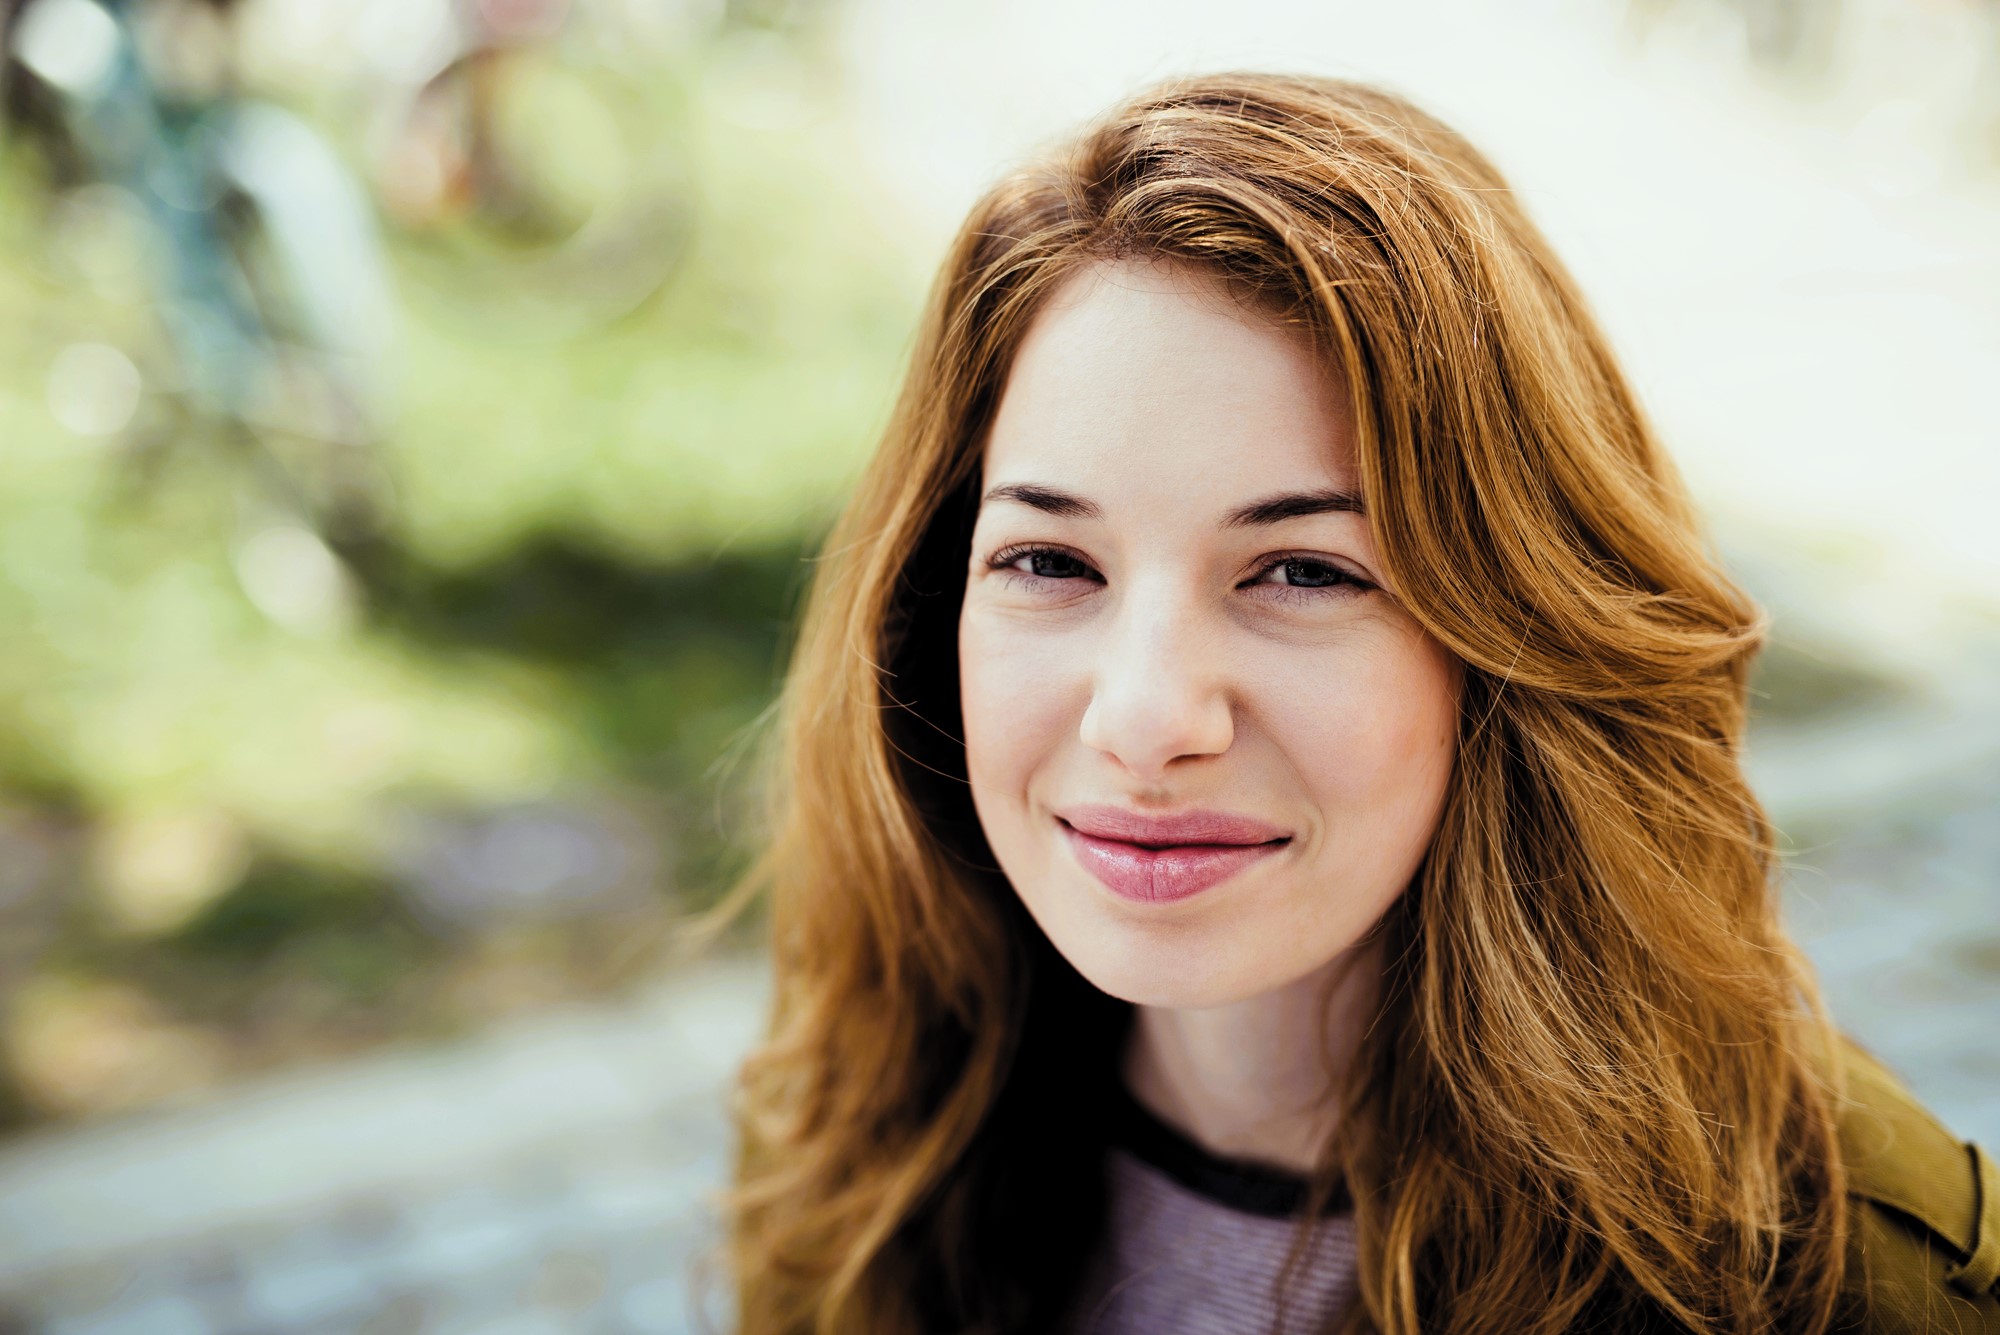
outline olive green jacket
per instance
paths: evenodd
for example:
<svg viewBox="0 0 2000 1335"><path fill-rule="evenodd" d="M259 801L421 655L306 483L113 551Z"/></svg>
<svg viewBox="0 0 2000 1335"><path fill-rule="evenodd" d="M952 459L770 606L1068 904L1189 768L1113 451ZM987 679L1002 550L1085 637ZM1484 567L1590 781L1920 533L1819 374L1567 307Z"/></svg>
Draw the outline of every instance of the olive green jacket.
<svg viewBox="0 0 2000 1335"><path fill-rule="evenodd" d="M1849 1101L1840 1119L1840 1140L1850 1179L1849 1193L1854 1210L1844 1331L1880 1335L1901 1335L1905 1332L1962 1332L1966 1335L2000 1335L2000 1167L1987 1152L1950 1134L1883 1066L1850 1044L1848 1048Z"/></svg>

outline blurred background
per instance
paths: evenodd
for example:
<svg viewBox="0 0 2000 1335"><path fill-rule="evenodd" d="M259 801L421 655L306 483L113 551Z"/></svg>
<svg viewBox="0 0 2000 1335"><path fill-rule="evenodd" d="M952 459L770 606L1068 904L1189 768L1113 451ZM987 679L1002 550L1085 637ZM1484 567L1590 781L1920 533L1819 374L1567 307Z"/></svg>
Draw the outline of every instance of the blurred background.
<svg viewBox="0 0 2000 1335"><path fill-rule="evenodd" d="M993 175L1150 78L1237 65L1351 75L1400 89L1462 128L1506 170L1589 291L1743 580L1775 613L1775 641L1760 665L1752 769L1788 838L1792 922L1819 964L1836 1017L1889 1058L1957 1131L2000 1146L2000 441L2000 0L1479 0L944 4L881 0L0 0L0 1333L675 1332L728 1321L726 1295L693 1270L729 1148L720 1094L765 1004L755 920L698 962L670 953L670 925L718 895L750 837L746 746L779 676L808 557L887 414L924 287L960 214Z"/></svg>

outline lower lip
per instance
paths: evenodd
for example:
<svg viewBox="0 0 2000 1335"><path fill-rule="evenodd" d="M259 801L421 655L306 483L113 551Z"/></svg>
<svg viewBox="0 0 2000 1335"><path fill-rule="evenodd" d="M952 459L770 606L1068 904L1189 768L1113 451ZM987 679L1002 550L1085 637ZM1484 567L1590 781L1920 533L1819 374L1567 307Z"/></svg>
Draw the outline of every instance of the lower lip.
<svg viewBox="0 0 2000 1335"><path fill-rule="evenodd" d="M1111 891L1130 901L1160 903L1182 900L1223 882L1255 863L1288 847L1289 839L1253 845L1189 845L1155 849L1085 834L1062 822L1063 829L1080 863Z"/></svg>

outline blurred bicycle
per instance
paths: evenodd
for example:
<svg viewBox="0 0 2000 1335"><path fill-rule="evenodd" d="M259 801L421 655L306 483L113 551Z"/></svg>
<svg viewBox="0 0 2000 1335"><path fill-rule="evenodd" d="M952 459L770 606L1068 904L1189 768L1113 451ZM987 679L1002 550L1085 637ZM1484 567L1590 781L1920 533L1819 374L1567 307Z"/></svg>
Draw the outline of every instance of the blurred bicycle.
<svg viewBox="0 0 2000 1335"><path fill-rule="evenodd" d="M401 21L415 30L447 33L439 58L390 96L375 160L376 187L388 214L422 242L409 255L413 274L446 299L446 306L487 332L546 341L565 339L619 319L654 297L680 262L693 229L692 170L662 108L663 70L633 67L609 57L625 42L615 14L562 0L408 0Z"/></svg>
<svg viewBox="0 0 2000 1335"><path fill-rule="evenodd" d="M51 392L58 400L67 373L81 418L91 417L90 396L112 380L139 380L173 406L166 420L141 424L120 441L134 487L151 480L172 454L208 438L242 448L266 484L267 502L333 543L379 533L390 502L388 481L375 448L383 427L397 307L367 194L322 135L283 106L242 94L234 76L229 26L233 0L178 0L141 6L130 0L0 0L0 81L9 129L34 144L45 167L55 230L112 219L136 234L161 337L153 347L96 349L97 388L89 364L57 362ZM136 401L139 383L120 387Z"/></svg>

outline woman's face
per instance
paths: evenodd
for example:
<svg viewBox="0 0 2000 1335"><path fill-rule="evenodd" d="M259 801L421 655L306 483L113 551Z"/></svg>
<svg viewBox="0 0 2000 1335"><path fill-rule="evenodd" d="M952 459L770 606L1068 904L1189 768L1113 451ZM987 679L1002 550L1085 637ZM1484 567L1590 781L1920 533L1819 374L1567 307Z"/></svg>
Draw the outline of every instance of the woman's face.
<svg viewBox="0 0 2000 1335"><path fill-rule="evenodd" d="M1205 1007L1244 999L1299 980L1346 953L1408 885L1436 828L1452 765L1457 723L1457 665L1389 592L1359 501L1350 408L1307 337L1258 314L1199 271L1155 261L1095 264L1067 281L1038 316L1016 358L989 436L959 632L962 701L971 795L1000 867L1052 943L1100 990L1144 1006Z"/></svg>

